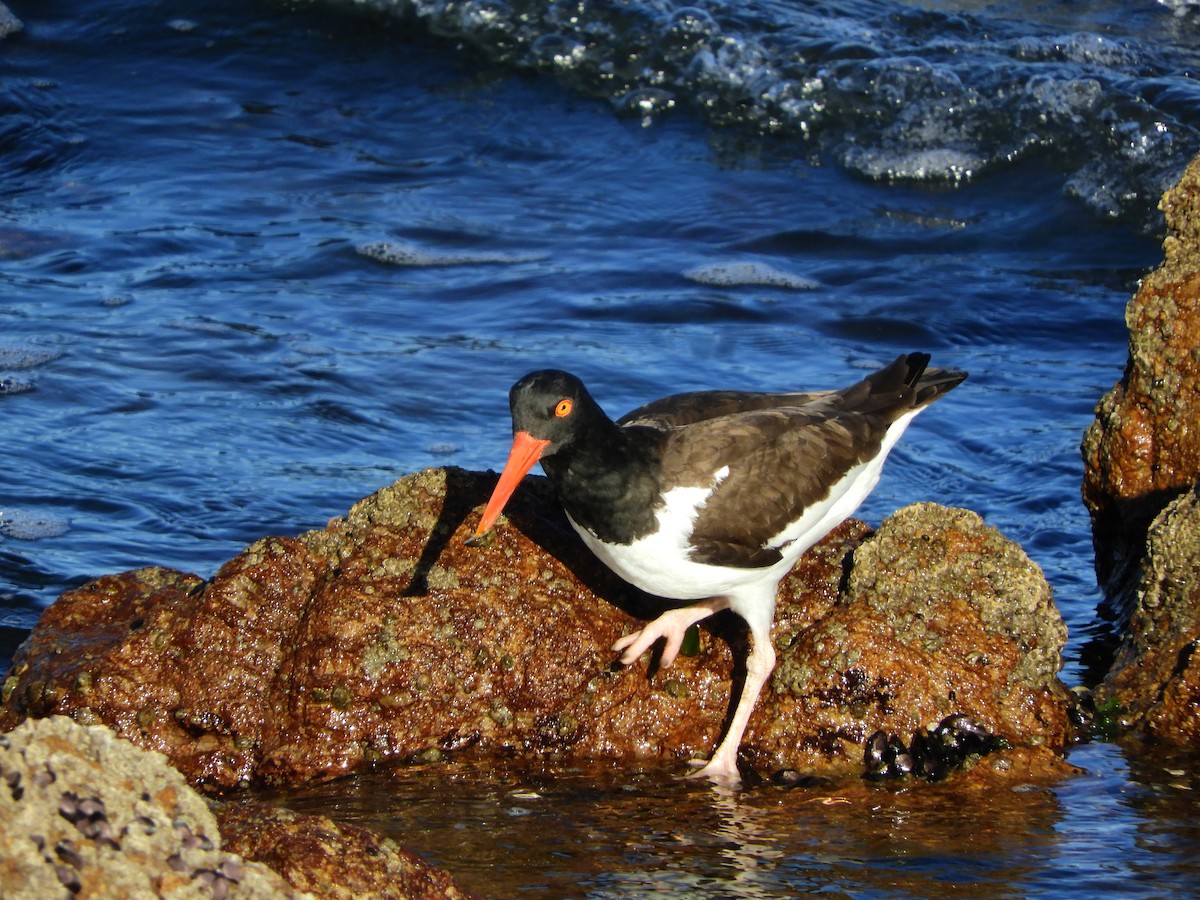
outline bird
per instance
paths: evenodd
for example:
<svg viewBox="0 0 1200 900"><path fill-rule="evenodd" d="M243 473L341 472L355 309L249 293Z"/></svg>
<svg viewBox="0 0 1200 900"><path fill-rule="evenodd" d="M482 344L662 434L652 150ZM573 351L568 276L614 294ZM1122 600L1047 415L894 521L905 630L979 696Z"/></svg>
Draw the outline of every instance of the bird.
<svg viewBox="0 0 1200 900"><path fill-rule="evenodd" d="M877 484L885 458L915 416L968 377L964 371L929 368L930 355L910 352L844 389L785 393L716 390L681 393L654 400L612 421L576 376L553 368L524 375L509 391L514 443L469 544L481 544L526 473L539 461L576 533L596 556L625 581L665 601L662 615L612 645L620 663L628 667L663 640L659 666L666 669L676 658L689 627L728 608L747 622L751 637L741 692L715 751L694 774L720 784L739 785L738 753L747 724L777 660L770 636L779 582L802 554L852 514Z"/></svg>

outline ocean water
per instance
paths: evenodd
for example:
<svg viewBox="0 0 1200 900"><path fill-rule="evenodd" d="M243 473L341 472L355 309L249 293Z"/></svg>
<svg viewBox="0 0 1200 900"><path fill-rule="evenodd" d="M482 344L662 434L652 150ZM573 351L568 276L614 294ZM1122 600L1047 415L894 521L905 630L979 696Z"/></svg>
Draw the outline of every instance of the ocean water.
<svg viewBox="0 0 1200 900"><path fill-rule="evenodd" d="M1071 633L1064 679L1084 681L1083 649L1098 631L1088 518L1079 499L1079 441L1097 399L1120 377L1126 354L1123 304L1161 253L1157 197L1200 149L1200 10L1186 2L780 2L523 2L298 2L10 2L24 29L0 40L0 476L0 631L10 646L62 591L96 575L157 563L207 575L256 537L313 529L396 477L432 464L498 469L508 447L507 386L528 369L556 366L577 372L614 416L664 393L710 387L789 390L842 386L903 351L923 350L972 377L910 428L860 515L871 523L918 499L972 508L1019 543L1046 572ZM1073 757L1088 773L1049 796L1044 827L1055 849L1000 842L1007 896L1066 896L1080 879L1134 896L1166 896L1198 883L1188 843L1196 810L1187 777L1137 768L1110 745L1089 745ZM914 862L929 879L889 884L844 880L854 849L792 834L776 815L755 826L785 845L759 895L711 872L716 896L782 896L822 885L850 896L910 896L971 878L972 867L937 844ZM585 836L610 855L631 839L614 814ZM612 884L586 890L570 870L545 895L614 896ZM592 797L569 778L551 827L568 829L573 796ZM671 867L669 849L637 857L642 868ZM446 822L478 821L447 799ZM873 842L872 861L899 851Z"/></svg>

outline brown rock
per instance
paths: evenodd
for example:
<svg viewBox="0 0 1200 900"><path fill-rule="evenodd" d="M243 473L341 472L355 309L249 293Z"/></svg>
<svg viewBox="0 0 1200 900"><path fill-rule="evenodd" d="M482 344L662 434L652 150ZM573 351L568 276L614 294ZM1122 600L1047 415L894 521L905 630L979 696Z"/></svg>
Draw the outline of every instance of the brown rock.
<svg viewBox="0 0 1200 900"><path fill-rule="evenodd" d="M141 746L162 752L196 784L224 788L249 780L258 761L257 749L278 698L270 690L285 656L293 651L292 641L314 579L322 564L296 540L268 539L254 544L228 565L207 586L196 576L156 567L100 578L64 595L46 610L30 638L19 648L3 690L6 709L0 715L0 728L15 721L15 712L37 716L68 713L84 724L102 723Z"/></svg>
<svg viewBox="0 0 1200 900"><path fill-rule="evenodd" d="M339 825L326 817L299 813L258 802L224 804L217 810L225 848L280 873L295 888L329 900L352 900L361 896L385 900L454 900L471 896L459 889L447 874L430 866L414 854L364 828L348 824Z"/></svg>
<svg viewBox="0 0 1200 900"><path fill-rule="evenodd" d="M252 545L208 582L157 568L101 579L59 598L18 653L5 686L0 728L27 717L66 713L85 721L102 721L137 743L160 750L196 783L217 791L242 783L291 784L343 774L370 761L427 759L458 750L671 760L711 753L727 713L734 658L744 659L745 628L732 613L715 617L695 654L650 677L642 663L616 672L609 646L655 606L602 567L574 535L543 479L528 478L507 511L512 527L500 527L486 548L463 546L495 477L448 469L412 474L354 506L345 518L295 539L269 538ZM862 523L847 521L802 560L782 583L775 635L781 665L752 720L743 748L756 767L841 771L861 766L862 740L878 727L894 732L933 724L949 712L967 712L1014 743L1061 748L1067 739L1065 693L1054 678L1064 631L1040 573L1017 549L968 514L925 506L894 518L856 556L848 593L838 596L848 553L867 533Z"/></svg>
<svg viewBox="0 0 1200 900"><path fill-rule="evenodd" d="M1119 705L1119 723L1132 731L1132 738L1194 749L1200 745L1200 659L1195 651L1200 642L1200 498L1195 487L1168 505L1155 519L1148 534L1146 561L1129 627L1112 668L1096 695L1099 702Z"/></svg>
<svg viewBox="0 0 1200 900"><path fill-rule="evenodd" d="M1041 570L1017 547L971 512L918 503L897 512L855 550L847 587L836 605L811 627L792 633L781 627L775 638L782 654L769 698L748 741L760 765L818 769L861 767L863 741L878 729L907 739L918 729L931 728L952 713L968 714L994 734L1017 746L1039 746L1059 753L1074 734L1067 715L1071 697L1057 677L1067 633Z"/></svg>
<svg viewBox="0 0 1200 900"><path fill-rule="evenodd" d="M1198 158L1160 202L1169 233L1164 242L1164 262L1146 277L1125 310L1129 333L1129 357L1123 379L1098 403L1096 419L1086 432L1081 446L1086 468L1082 494L1092 516L1098 574L1119 620L1125 621L1131 609L1147 527L1164 505L1200 478L1200 324L1200 162Z"/></svg>
<svg viewBox="0 0 1200 900"><path fill-rule="evenodd" d="M1164 242L1164 261L1144 282L1125 310L1131 346L1125 377L1097 405L1097 418L1084 436L1083 451L1086 467L1084 497L1092 514L1098 571L1106 589L1108 606L1124 633L1111 668L1096 694L1101 709L1119 707L1118 723L1132 729L1134 737L1194 748L1200 717L1200 674L1192 657L1200 632L1196 609L1199 587L1195 485L1200 475L1200 273L1200 157L1161 201L1169 232Z"/></svg>

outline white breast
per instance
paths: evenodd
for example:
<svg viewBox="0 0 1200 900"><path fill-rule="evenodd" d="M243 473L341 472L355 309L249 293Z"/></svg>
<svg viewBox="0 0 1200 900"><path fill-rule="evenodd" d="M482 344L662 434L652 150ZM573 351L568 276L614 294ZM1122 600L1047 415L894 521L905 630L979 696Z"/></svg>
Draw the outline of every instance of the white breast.
<svg viewBox="0 0 1200 900"><path fill-rule="evenodd" d="M713 491L728 474L728 466L714 473L707 486L677 487L663 494L663 504L656 513L657 529L649 535L627 544L614 544L603 541L568 517L572 525L595 555L626 581L654 595L674 599L692 600L718 596L749 580L760 580L763 572L704 564L690 560L688 540L697 514Z"/></svg>

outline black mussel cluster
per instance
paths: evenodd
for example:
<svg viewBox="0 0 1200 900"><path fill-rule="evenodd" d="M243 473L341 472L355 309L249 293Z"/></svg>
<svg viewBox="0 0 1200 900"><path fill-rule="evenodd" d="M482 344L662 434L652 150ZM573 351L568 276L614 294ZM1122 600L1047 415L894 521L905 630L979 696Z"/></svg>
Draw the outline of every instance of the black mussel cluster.
<svg viewBox="0 0 1200 900"><path fill-rule="evenodd" d="M867 777L877 779L898 778L910 775L931 781L942 780L972 755L983 755L1008 747L1007 741L991 733L978 721L966 714L954 714L944 718L933 730L917 729L907 747L899 737L880 730L871 735L864 748L864 762Z"/></svg>

